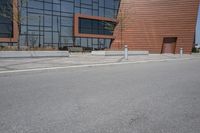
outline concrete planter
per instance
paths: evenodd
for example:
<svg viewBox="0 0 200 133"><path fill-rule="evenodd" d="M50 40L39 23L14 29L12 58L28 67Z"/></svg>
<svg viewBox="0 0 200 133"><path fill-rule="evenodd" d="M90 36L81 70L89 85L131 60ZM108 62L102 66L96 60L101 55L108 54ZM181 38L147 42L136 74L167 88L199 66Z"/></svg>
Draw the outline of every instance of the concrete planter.
<svg viewBox="0 0 200 133"><path fill-rule="evenodd" d="M91 54L95 56L124 56L124 51L92 51L92 53ZM128 55L130 56L141 55L149 55L149 52L147 51L128 51Z"/></svg>
<svg viewBox="0 0 200 133"><path fill-rule="evenodd" d="M69 52L67 51L0 51L0 58L29 58L44 57L67 57L69 56Z"/></svg>

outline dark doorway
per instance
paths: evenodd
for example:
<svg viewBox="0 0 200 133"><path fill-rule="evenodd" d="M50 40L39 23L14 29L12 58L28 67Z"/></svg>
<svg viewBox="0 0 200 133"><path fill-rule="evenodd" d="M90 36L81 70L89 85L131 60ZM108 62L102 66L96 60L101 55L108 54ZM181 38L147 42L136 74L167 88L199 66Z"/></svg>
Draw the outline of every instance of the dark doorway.
<svg viewBox="0 0 200 133"><path fill-rule="evenodd" d="M177 41L177 37L165 37L163 40L163 45L161 54L162 53L171 53L175 54L176 43Z"/></svg>

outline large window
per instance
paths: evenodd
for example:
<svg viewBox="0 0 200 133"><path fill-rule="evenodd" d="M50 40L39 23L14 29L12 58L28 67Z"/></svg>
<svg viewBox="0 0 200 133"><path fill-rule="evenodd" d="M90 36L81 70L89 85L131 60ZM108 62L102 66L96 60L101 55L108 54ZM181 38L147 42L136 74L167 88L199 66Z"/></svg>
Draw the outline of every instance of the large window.
<svg viewBox="0 0 200 133"><path fill-rule="evenodd" d="M75 37L73 33L74 25L74 14L80 14L92 16L98 16L110 18L111 20L115 18L117 13L120 0L17 0L19 4L21 20L20 33L20 46L37 47L56 47L60 48L72 46L76 45L84 47L98 48L107 47L111 39L106 39L95 37L97 38L87 37ZM91 20L90 24L91 24L89 29L85 27L85 25L81 26L80 32L87 34L108 35L112 35L112 30L110 30L106 24L108 24L107 22ZM9 13L10 17L6 17L0 16L0 38L13 37L13 33L12 14ZM0 0L0 8L10 9L6 12L11 12L12 8L4 8L9 7L5 4L12 2L14 0Z"/></svg>
<svg viewBox="0 0 200 133"><path fill-rule="evenodd" d="M0 0L0 38L9 38L13 37L13 26L12 17L13 11L12 4L12 0Z"/></svg>
<svg viewBox="0 0 200 133"><path fill-rule="evenodd" d="M104 21L99 20L95 20L83 18L79 18L79 33L86 34L91 34L106 35L111 35L113 34L114 22Z"/></svg>

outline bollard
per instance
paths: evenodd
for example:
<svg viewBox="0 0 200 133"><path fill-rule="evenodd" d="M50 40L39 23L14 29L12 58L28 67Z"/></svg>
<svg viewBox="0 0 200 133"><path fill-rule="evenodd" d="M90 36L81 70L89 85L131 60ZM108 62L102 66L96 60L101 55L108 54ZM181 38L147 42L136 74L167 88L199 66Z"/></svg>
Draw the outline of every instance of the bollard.
<svg viewBox="0 0 200 133"><path fill-rule="evenodd" d="M180 56L184 55L183 54L183 48L180 48Z"/></svg>
<svg viewBox="0 0 200 133"><path fill-rule="evenodd" d="M128 59L128 45L125 45L124 48L124 56L127 61Z"/></svg>

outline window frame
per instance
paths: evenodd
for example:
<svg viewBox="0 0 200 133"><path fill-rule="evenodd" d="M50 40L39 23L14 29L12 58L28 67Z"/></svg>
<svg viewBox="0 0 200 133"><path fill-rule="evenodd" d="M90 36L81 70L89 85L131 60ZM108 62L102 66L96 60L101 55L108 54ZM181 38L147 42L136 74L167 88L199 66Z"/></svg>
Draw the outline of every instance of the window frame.
<svg viewBox="0 0 200 133"><path fill-rule="evenodd" d="M96 20L101 21L106 21L116 23L116 21L117 20L108 18L96 16L91 16L80 14L75 14L74 17L74 36L76 37L91 38L96 38L109 39L113 39L115 38L114 35L104 35L94 34L90 34L80 33L79 30L79 18L88 19Z"/></svg>
<svg viewBox="0 0 200 133"><path fill-rule="evenodd" d="M12 37L0 38L0 42L18 42L19 33L19 29L18 25L16 21L13 21L13 30L12 29L13 33L13 36ZM17 0L13 0L13 2L12 2L14 6L13 7L13 20L15 19L14 16L18 15L18 11L17 6L18 8L17 4L18 6L18 1Z"/></svg>

